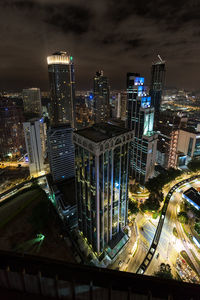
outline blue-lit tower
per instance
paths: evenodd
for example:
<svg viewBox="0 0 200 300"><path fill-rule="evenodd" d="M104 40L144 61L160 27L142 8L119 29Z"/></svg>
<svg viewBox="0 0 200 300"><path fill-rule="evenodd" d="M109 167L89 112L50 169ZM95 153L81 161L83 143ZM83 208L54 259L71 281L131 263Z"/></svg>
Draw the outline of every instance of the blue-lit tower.
<svg viewBox="0 0 200 300"><path fill-rule="evenodd" d="M151 97L147 95L146 88L144 85L144 77L142 77L137 73L127 73L127 98L128 102L127 107L128 112L127 123L127 128L134 131L134 137L132 142L130 145L130 174L131 178L143 185L149 178L153 176L154 172L154 167L156 158L156 154L157 134L155 134L153 130L154 120L154 108L151 102Z"/></svg>

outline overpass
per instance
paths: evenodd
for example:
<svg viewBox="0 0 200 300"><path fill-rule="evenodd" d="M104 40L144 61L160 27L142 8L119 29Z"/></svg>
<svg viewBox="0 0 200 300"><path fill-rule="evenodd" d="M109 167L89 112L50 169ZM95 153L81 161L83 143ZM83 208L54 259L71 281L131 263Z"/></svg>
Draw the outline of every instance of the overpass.
<svg viewBox="0 0 200 300"><path fill-rule="evenodd" d="M192 181L197 178L200 177L200 175L196 175L179 182L171 188L166 197L165 200L161 213L161 214L155 233L152 243L142 263L136 272L138 274L144 274L151 262L153 258L156 251L157 247L160 237L165 219L166 214L169 202L172 195L175 190L180 186L189 181Z"/></svg>

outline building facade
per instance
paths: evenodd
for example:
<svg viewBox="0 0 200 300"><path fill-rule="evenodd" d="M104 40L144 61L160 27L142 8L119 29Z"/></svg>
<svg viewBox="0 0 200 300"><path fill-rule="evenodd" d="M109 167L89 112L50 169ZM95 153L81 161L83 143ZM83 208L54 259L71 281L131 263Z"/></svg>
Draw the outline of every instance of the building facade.
<svg viewBox="0 0 200 300"><path fill-rule="evenodd" d="M39 115L40 116L42 112L41 100L41 96L40 89L38 88L31 88L27 89L23 89L22 94L24 110L24 112L33 113L35 113Z"/></svg>
<svg viewBox="0 0 200 300"><path fill-rule="evenodd" d="M44 157L45 159L44 142L45 140L43 124L40 120L34 119L23 123L24 131L26 146L27 154L28 152L29 166L30 176L34 176L33 177L41 175L44 173Z"/></svg>
<svg viewBox="0 0 200 300"><path fill-rule="evenodd" d="M100 253L113 241L123 237L122 230L127 225L128 203L128 186L129 144L133 137L133 132L107 123L101 123L75 132L73 138L75 146L76 183L77 197L78 219L79 229L87 239L89 244L91 244L95 252Z"/></svg>
<svg viewBox="0 0 200 300"><path fill-rule="evenodd" d="M121 93L121 120L126 122L127 118L127 91L121 91L120 95Z"/></svg>
<svg viewBox="0 0 200 300"><path fill-rule="evenodd" d="M53 181L56 182L61 181L75 176L74 153L74 147L72 139L72 135L73 131L70 124L64 124L54 127L52 126L48 129L47 134L48 153L51 175L52 173Z"/></svg>
<svg viewBox="0 0 200 300"><path fill-rule="evenodd" d="M176 167L183 168L181 167L187 166L187 165L191 159L200 159L200 132L194 131L196 130L192 130L185 128L187 129L180 129L178 135L177 147L176 160Z"/></svg>
<svg viewBox="0 0 200 300"><path fill-rule="evenodd" d="M109 116L110 107L109 103L109 99L110 95L109 91L108 78L103 75L103 71L98 71L95 76L94 79L94 101L93 99L94 105L94 119L95 123L105 122L108 120Z"/></svg>
<svg viewBox="0 0 200 300"><path fill-rule="evenodd" d="M158 62L152 64L151 72L151 76L150 89L149 93L151 97L152 101L152 105L155 109L156 116L159 113L160 109L162 96L162 92L164 87L165 79L166 68L165 65L165 61L162 60L159 55L159 61L156 61Z"/></svg>
<svg viewBox="0 0 200 300"><path fill-rule="evenodd" d="M50 121L53 126L66 123L70 123L73 128L75 127L75 118L74 114L75 106L75 93L74 88L75 84L74 73L74 68L73 57L66 54L66 52L57 52L47 57L48 68L50 87L50 96L51 100L50 107Z"/></svg>
<svg viewBox="0 0 200 300"><path fill-rule="evenodd" d="M24 120L23 111L22 107L19 106L10 99L6 98L0 98L0 154L1 158L12 155L12 156L21 155L21 152L23 152L25 148L25 144L23 128L23 124Z"/></svg>
<svg viewBox="0 0 200 300"><path fill-rule="evenodd" d="M175 113L172 111L166 111L164 112L160 112L159 116L159 120L157 122L158 141L157 146L157 155L156 160L157 164L161 166L166 169L171 168L176 168L177 166L177 161L178 143L179 135L180 131L179 130L187 126L187 119L184 115Z"/></svg>
<svg viewBox="0 0 200 300"><path fill-rule="evenodd" d="M143 186L148 179L154 175L154 167L156 158L157 136L153 130L154 122L154 108L151 103L151 97L147 95L146 89L144 86L144 77L140 77L139 73L127 73L127 98L128 102L127 107L128 112L127 117L127 128L134 131L134 136L132 141L130 145L130 177Z"/></svg>

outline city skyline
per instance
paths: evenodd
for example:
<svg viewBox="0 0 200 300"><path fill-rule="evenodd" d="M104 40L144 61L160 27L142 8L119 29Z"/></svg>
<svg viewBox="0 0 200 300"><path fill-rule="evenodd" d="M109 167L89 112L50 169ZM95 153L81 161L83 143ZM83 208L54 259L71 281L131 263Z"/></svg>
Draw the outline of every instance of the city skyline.
<svg viewBox="0 0 200 300"><path fill-rule="evenodd" d="M62 50L73 55L76 72L76 89L92 88L92 76L97 69L103 69L110 80L111 88L125 88L125 74L132 71L141 73L147 80L148 85L150 81L150 70L152 62L156 61L158 53L166 61L167 69L167 86L175 86L179 88L198 89L199 66L198 59L199 35L199 24L197 20L198 3L189 3L189 1L182 1L180 5L171 1L157 1L157 5L150 3L139 3L135 1L119 3L112 1L88 1L84 5L79 1L74 2L49 0L45 1L1 1L1 37L4 42L1 48L1 89L19 90L31 86L37 86L44 90L48 89L48 76L46 72L46 57L56 51Z"/></svg>

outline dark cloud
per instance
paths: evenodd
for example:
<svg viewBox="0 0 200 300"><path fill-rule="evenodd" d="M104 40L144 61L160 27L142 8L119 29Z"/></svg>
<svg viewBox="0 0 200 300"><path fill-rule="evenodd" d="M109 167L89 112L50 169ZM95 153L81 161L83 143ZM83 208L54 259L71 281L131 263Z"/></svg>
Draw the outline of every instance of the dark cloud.
<svg viewBox="0 0 200 300"><path fill-rule="evenodd" d="M200 45L200 2L193 0L154 0L150 1L144 0L125 0L121 1L113 0L28 0L0 0L0 23L1 27L0 34L1 43L0 54L0 88L21 89L26 86L38 85L42 88L48 88L48 78L46 62L46 56L57 50L65 50L73 55L75 59L75 65L77 88L88 88L89 82L96 70L100 68L105 69L105 74L110 77L111 85L115 88L125 87L125 75L127 71L139 72L149 78L151 63L158 53L167 61L167 84L175 86L195 88L199 85L198 79L200 75L199 57Z"/></svg>
<svg viewBox="0 0 200 300"><path fill-rule="evenodd" d="M46 9L48 13L48 15L45 19L45 23L46 22L57 27L61 29L65 32L68 33L68 32L72 32L76 34L81 34L87 32L89 29L90 21L91 23L92 14L89 9L80 6L78 7L74 5L71 5L61 4L59 5L51 6L47 6ZM52 8L52 12L50 16L49 17L49 12Z"/></svg>

